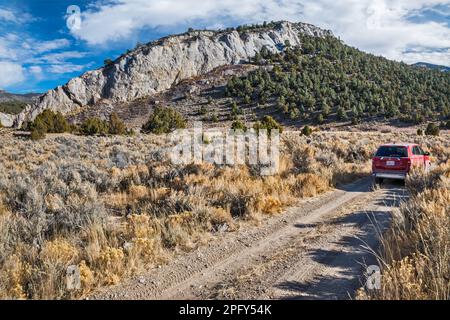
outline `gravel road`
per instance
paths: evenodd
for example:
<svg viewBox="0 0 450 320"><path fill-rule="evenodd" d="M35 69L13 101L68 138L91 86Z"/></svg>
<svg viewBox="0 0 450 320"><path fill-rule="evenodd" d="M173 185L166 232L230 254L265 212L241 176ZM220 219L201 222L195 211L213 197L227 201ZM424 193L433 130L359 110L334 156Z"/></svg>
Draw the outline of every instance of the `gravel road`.
<svg viewBox="0 0 450 320"><path fill-rule="evenodd" d="M281 215L264 220L261 225L242 228L236 232L223 234L212 240L209 244L189 253L183 254L162 267L149 270L147 274L131 279L117 286L104 289L92 295L89 299L348 299L353 297L354 293L364 282L363 275L367 265L377 264L371 250L377 248L379 233L389 226L392 211L407 195L403 186L398 183L385 184L382 188L372 189L371 179L365 178L317 197L300 201L298 205L289 209Z"/></svg>

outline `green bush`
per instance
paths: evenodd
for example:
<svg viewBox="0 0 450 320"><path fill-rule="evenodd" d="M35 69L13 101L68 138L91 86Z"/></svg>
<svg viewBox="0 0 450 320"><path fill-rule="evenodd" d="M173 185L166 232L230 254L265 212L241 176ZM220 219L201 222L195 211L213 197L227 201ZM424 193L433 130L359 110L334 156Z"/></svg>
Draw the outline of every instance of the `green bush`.
<svg viewBox="0 0 450 320"><path fill-rule="evenodd" d="M84 135L95 135L99 134L104 135L108 133L109 131L109 126L107 122L96 117L94 117L86 120L81 124L80 129L80 133Z"/></svg>
<svg viewBox="0 0 450 320"><path fill-rule="evenodd" d="M247 127L246 126L242 121L238 120L233 122L231 127L233 131L234 130L238 130L247 131Z"/></svg>
<svg viewBox="0 0 450 320"><path fill-rule="evenodd" d="M423 130L419 128L418 130L417 128L417 135L422 136L423 136Z"/></svg>
<svg viewBox="0 0 450 320"><path fill-rule="evenodd" d="M97 117L90 118L85 120L81 125L79 129L80 133L84 135L104 135L108 134L113 135L133 135L133 130L128 130L126 126L116 113L112 113L108 121L103 120Z"/></svg>
<svg viewBox="0 0 450 320"><path fill-rule="evenodd" d="M70 125L64 117L60 112L54 112L48 109L39 114L36 118L31 125L31 130L37 128L42 130L46 133L62 133L70 131Z"/></svg>
<svg viewBox="0 0 450 320"><path fill-rule="evenodd" d="M33 140L39 140L45 138L46 133L43 127L37 127L31 131L30 139L31 138Z"/></svg>
<svg viewBox="0 0 450 320"><path fill-rule="evenodd" d="M125 135L129 133L129 132L126 127L122 120L120 119L116 113L112 113L110 117L108 133L114 135Z"/></svg>
<svg viewBox="0 0 450 320"><path fill-rule="evenodd" d="M151 133L160 134L169 133L177 129L181 129L186 127L186 122L182 115L178 112L172 108L157 107L151 116L147 123L143 124L142 131L146 133Z"/></svg>
<svg viewBox="0 0 450 320"><path fill-rule="evenodd" d="M265 129L269 132L267 133L270 134L273 129L279 130L280 133L284 132L283 131L283 127L274 119L270 116L264 116L262 120L255 123L253 127L255 130L259 132L259 130L264 129Z"/></svg>
<svg viewBox="0 0 450 320"><path fill-rule="evenodd" d="M215 123L219 122L219 118L217 114L218 113L213 113L210 119L210 121L214 122Z"/></svg>
<svg viewBox="0 0 450 320"><path fill-rule="evenodd" d="M346 113L345 109L341 108L340 106L337 111L337 116L338 120L345 121L348 119L347 113Z"/></svg>
<svg viewBox="0 0 450 320"><path fill-rule="evenodd" d="M204 105L202 105L199 111L199 114L202 115L206 115L208 111L207 107Z"/></svg>
<svg viewBox="0 0 450 320"><path fill-rule="evenodd" d="M322 114L318 114L316 120L318 124L323 124L325 122L324 115Z"/></svg>
<svg viewBox="0 0 450 320"><path fill-rule="evenodd" d="M62 133L71 131L71 127L67 121L64 117L60 112L54 112L46 108L42 113L38 115L35 119L29 126L31 133L31 139L36 140L44 138L46 133Z"/></svg>
<svg viewBox="0 0 450 320"><path fill-rule="evenodd" d="M292 120L296 120L300 118L300 113L299 109L295 108L294 108L290 111L289 116L289 118Z"/></svg>
<svg viewBox="0 0 450 320"><path fill-rule="evenodd" d="M426 129L425 133L426 135L435 136L439 136L440 132L440 131L439 127L435 124L433 123L429 123Z"/></svg>
<svg viewBox="0 0 450 320"><path fill-rule="evenodd" d="M302 135L309 136L311 136L313 132L313 129L307 125L303 127L301 131Z"/></svg>
<svg viewBox="0 0 450 320"><path fill-rule="evenodd" d="M110 66L114 64L113 60L109 59L105 59L104 61L104 65L106 66Z"/></svg>

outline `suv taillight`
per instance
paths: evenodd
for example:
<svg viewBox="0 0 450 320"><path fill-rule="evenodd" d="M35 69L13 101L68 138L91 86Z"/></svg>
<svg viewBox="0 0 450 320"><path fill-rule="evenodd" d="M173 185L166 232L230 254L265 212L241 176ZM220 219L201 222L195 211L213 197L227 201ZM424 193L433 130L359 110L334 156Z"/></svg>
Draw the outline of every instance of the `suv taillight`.
<svg viewBox="0 0 450 320"><path fill-rule="evenodd" d="M409 171L411 168L412 163L410 158L406 158L404 159L403 160L403 164L406 165L406 169Z"/></svg>
<svg viewBox="0 0 450 320"><path fill-rule="evenodd" d="M374 168L378 167L381 163L381 162L380 158L376 157L377 158L373 158L372 161L372 167Z"/></svg>

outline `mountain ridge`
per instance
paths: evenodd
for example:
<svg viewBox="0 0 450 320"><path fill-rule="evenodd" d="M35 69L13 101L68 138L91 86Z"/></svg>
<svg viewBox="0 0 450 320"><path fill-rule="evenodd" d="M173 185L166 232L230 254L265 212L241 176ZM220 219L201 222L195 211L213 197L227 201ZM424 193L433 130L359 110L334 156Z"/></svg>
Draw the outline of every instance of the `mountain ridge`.
<svg viewBox="0 0 450 320"><path fill-rule="evenodd" d="M186 79L207 73L218 67L228 65L239 64L250 59L264 47L273 52L279 52L287 41L294 46L300 45L299 33L320 37L333 35L331 31L322 29L309 24L280 21L268 27L249 27L240 30L204 31L192 31L177 35L168 36L141 46L121 56L113 62L101 68L87 72L80 76L72 79L66 84L49 91L40 97L35 104L28 105L22 113L14 118L14 127L20 127L25 123L32 120L46 108L66 114L76 113L84 107L101 103L122 103L132 101L159 93Z"/></svg>
<svg viewBox="0 0 450 320"><path fill-rule="evenodd" d="M15 101L26 102L31 103L35 99L42 95L41 93L33 93L17 94L8 92L5 90L0 89L0 102L8 102Z"/></svg>
<svg viewBox="0 0 450 320"><path fill-rule="evenodd" d="M412 65L412 66L425 68L430 69L435 69L444 72L450 72L450 67L442 65L438 65L424 62L418 62Z"/></svg>

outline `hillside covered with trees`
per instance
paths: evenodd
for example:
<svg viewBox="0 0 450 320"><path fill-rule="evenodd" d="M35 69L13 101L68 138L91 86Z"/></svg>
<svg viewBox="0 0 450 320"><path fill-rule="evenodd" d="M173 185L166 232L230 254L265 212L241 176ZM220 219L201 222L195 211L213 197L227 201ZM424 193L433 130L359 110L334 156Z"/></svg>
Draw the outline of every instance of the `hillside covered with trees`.
<svg viewBox="0 0 450 320"><path fill-rule="evenodd" d="M263 67L241 78L235 77L229 81L226 90L227 95L234 98L239 107L257 105L261 108L272 108L284 118L318 124L334 121L351 121L357 123L362 120L398 120L402 122L418 124L427 121L439 120L446 122L450 115L450 73L416 67L368 54L344 44L339 39L330 36L323 38L301 35L303 46L294 48L287 42L282 53L271 53L266 48L256 55L252 62Z"/></svg>

